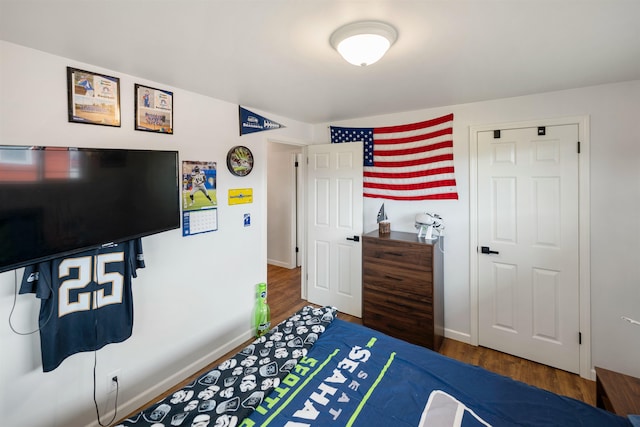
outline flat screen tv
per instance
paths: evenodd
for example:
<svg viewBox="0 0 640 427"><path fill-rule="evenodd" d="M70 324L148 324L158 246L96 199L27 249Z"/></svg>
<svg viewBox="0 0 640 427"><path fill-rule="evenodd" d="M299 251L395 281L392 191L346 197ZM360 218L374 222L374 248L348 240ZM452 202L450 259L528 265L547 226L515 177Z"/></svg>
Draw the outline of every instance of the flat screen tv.
<svg viewBox="0 0 640 427"><path fill-rule="evenodd" d="M180 210L178 156L177 151L47 147L0 146L0 272L14 269L41 261L99 247L107 243L124 241L180 227Z"/></svg>

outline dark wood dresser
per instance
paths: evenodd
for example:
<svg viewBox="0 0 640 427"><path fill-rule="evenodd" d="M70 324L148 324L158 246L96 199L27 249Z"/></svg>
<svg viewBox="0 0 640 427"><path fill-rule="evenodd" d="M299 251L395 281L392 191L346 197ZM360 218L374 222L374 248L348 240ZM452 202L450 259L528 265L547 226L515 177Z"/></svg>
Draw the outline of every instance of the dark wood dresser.
<svg viewBox="0 0 640 427"><path fill-rule="evenodd" d="M599 367L595 367L596 375L596 402L597 406L619 415L626 416L630 414L640 414L640 378L633 377Z"/></svg>
<svg viewBox="0 0 640 427"><path fill-rule="evenodd" d="M437 245L417 237L417 233L412 233L392 231L382 235L376 230L363 235L363 270L362 274L363 284L362 294L363 302L362 320L364 325L400 339L438 351L442 342L444 334L443 261L441 241Z"/></svg>

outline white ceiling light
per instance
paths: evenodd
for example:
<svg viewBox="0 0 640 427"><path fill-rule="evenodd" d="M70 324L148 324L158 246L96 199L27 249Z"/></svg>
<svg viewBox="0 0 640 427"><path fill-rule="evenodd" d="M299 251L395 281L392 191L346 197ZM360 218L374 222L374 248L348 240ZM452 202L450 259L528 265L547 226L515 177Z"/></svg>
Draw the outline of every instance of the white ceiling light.
<svg viewBox="0 0 640 427"><path fill-rule="evenodd" d="M397 31L390 25L382 22L374 21L361 21L348 24L337 29L330 37L330 43L343 57L348 62L354 65L361 66L366 66L374 63L381 59L389 48L397 40Z"/></svg>

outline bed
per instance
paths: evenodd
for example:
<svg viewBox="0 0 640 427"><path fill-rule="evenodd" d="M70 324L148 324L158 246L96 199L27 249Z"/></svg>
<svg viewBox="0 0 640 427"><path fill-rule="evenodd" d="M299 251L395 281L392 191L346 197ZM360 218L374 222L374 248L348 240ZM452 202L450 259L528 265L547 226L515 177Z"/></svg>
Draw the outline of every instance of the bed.
<svg viewBox="0 0 640 427"><path fill-rule="evenodd" d="M217 427L290 426L452 426L472 427L493 426L557 426L629 427L633 425L629 418L621 417L574 399L551 393L449 358L427 349L388 336L362 326L337 319L335 308L307 306L273 328L268 334L254 341L234 356L179 390L141 412L121 422L120 427L154 426Z"/></svg>

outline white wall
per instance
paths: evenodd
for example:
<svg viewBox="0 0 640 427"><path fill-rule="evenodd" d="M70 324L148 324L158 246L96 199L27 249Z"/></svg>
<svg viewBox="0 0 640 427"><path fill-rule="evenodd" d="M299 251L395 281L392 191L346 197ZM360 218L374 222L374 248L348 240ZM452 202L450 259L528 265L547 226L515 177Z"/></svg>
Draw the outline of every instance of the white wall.
<svg viewBox="0 0 640 427"><path fill-rule="evenodd" d="M218 169L218 231L184 238L179 229L143 238L147 266L133 282L135 320L132 337L123 343L111 344L97 352L98 403L105 423L110 419L114 395L108 401L105 392L108 373L120 369L119 417L124 416L190 374L250 337L251 321L255 284L266 280L266 136L311 140L311 126L255 110L287 127L238 137L238 106L165 85L14 45L1 41L0 49L0 144L72 146L179 150L180 160L216 160ZM13 333L7 323L14 300L15 282L21 279L21 270L0 274L0 338L0 424L14 427L35 425L51 427L97 425L93 401L93 353L76 354L67 359L54 372L42 373L38 333L24 337ZM120 77L122 127L116 128L67 122L66 65ZM134 131L134 82L175 91L175 133L171 136ZM226 168L226 153L233 145L247 145L254 153L255 169L246 177L233 177ZM19 331L36 329L39 303L33 295L19 295L11 320ZM255 201L251 204L228 206L227 191L231 188L253 188ZM243 227L243 213L251 213L251 227Z"/></svg>
<svg viewBox="0 0 640 427"><path fill-rule="evenodd" d="M469 256L470 251L469 200L469 127L475 125L528 121L549 118L589 115L590 119L591 163L590 167L591 229L591 293L592 363L640 377L640 328L621 320L622 314L640 320L640 131L638 125L640 114L640 80L622 83L416 111L318 125L314 126L314 142L329 143L328 125L374 127L411 123L454 112L454 158L459 200L411 202L383 201L393 230L414 232L414 215L422 210L441 214L445 222L445 327L447 336L464 341L470 337ZM376 229L376 216L382 200L364 199L364 231Z"/></svg>
<svg viewBox="0 0 640 427"><path fill-rule="evenodd" d="M287 140L329 142L327 124L311 126L257 111L288 127L242 137L238 137L237 106L153 82L6 43L0 42L0 144L21 144L179 149L181 160L213 160L218 162L219 231L183 239L178 229L143 239L147 266L134 281L135 322L132 338L122 343L109 345L98 352L98 386L102 388L106 375L120 368L120 415L124 415L249 336L254 284L266 279L266 137ZM589 114L591 127L591 241L592 363L640 377L640 329L620 320L621 314L640 319L640 143L637 123L640 112L640 81L365 118L331 125L372 126L395 125L454 112L454 151L459 201L384 202L393 230L413 231L413 216L420 211L441 212L446 222L446 334L464 340L469 334L469 126ZM0 325L0 411L3 425L52 427L96 424L92 398L93 353L74 354L52 373L41 373L38 334L25 337L12 333L6 321ZM121 78L122 128L67 123L66 65L102 72ZM133 83L142 83L175 91L175 134L170 136L133 131ZM239 143L251 147L257 163L253 172L246 178L233 177L225 168L226 150ZM12 322L21 331L36 328L38 304L32 295L19 295ZM14 297L14 272L0 273L0 318L8 320ZM228 188L254 188L254 204L227 206L226 195ZM365 200L365 231L372 230L381 201ZM99 389L99 402L103 415L112 404ZM252 216L252 227L243 228L242 215L248 211Z"/></svg>

